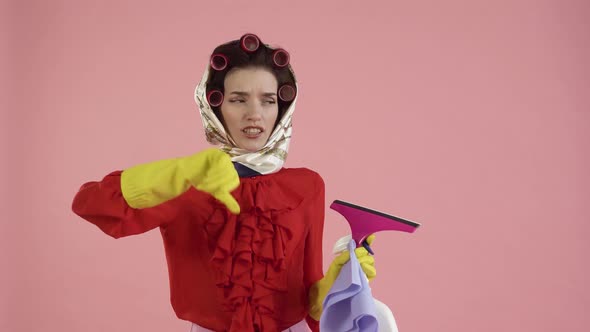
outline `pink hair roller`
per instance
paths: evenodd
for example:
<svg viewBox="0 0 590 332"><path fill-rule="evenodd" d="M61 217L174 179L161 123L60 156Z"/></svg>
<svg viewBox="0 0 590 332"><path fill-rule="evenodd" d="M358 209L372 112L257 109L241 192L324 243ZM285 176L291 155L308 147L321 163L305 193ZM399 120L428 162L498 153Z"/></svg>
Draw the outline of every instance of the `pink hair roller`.
<svg viewBox="0 0 590 332"><path fill-rule="evenodd" d="M224 97L223 93L219 90L211 90L207 95L207 99L211 107L217 107L219 106L223 103Z"/></svg>
<svg viewBox="0 0 590 332"><path fill-rule="evenodd" d="M272 54L273 63L278 67L284 67L288 65L289 63L290 57L289 53L285 50L281 48L274 50Z"/></svg>
<svg viewBox="0 0 590 332"><path fill-rule="evenodd" d="M279 98L283 101L287 102L291 101L295 98L296 94L296 90L295 89L292 85L288 84L284 84L279 88L278 93Z"/></svg>
<svg viewBox="0 0 590 332"><path fill-rule="evenodd" d="M225 55L218 53L211 55L210 62L211 68L217 71L221 71L225 69L227 67L228 63L228 59Z"/></svg>
<svg viewBox="0 0 590 332"><path fill-rule="evenodd" d="M252 53L256 51L259 48L260 44L260 40L256 35L247 33L240 38L240 45L243 50L248 53Z"/></svg>

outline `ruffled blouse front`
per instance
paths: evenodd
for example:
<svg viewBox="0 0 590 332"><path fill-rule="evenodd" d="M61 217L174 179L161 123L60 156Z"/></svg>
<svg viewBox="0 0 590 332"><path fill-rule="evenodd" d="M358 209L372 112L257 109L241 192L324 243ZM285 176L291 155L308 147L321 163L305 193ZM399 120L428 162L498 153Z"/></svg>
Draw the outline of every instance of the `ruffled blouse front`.
<svg viewBox="0 0 590 332"><path fill-rule="evenodd" d="M275 311L275 293L284 293L287 289L287 265L285 261L294 247L301 238L300 234L303 229L295 224L291 218L282 218L281 215L296 209L304 198L298 193L287 194L271 180L263 180L244 184L240 189L240 200L241 212L238 216L228 213L225 207L216 201L211 202L215 208L205 225L206 232L211 242L216 242L211 261L215 277L215 284L218 288L223 299L224 310L234 313L229 331L251 331L253 326L264 326L267 331L279 331L276 320L280 314Z"/></svg>
<svg viewBox="0 0 590 332"><path fill-rule="evenodd" d="M241 186L232 193L239 203L242 211L239 215L231 214L224 205L207 195L206 201L211 210L203 221L204 236L211 254L202 257L207 260L211 269L206 272L211 274L221 308L231 319L223 328L230 332L279 331L296 323L307 315L307 294L309 286L321 277L321 236L319 243L313 243L310 233L321 232L323 225L323 181L314 173L297 170L285 170L275 174L241 179ZM195 191L193 199L202 201L202 193ZM299 275L299 280L293 277Z"/></svg>

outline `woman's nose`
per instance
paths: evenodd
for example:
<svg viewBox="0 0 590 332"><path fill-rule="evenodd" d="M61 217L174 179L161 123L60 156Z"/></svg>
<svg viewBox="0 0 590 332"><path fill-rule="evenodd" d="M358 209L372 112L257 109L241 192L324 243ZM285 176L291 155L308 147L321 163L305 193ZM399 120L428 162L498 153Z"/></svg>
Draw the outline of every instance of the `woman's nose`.
<svg viewBox="0 0 590 332"><path fill-rule="evenodd" d="M248 108L246 115L247 119L257 120L261 118L262 110L262 109L261 105L258 105L258 103L253 103L253 105L250 105Z"/></svg>

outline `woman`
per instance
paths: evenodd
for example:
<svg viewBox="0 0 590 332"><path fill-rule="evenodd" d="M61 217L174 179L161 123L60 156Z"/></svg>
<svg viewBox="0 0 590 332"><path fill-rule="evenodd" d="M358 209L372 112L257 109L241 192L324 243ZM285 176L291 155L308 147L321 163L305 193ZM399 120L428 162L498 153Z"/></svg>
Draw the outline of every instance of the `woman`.
<svg viewBox="0 0 590 332"><path fill-rule="evenodd" d="M317 332L323 300L343 264L349 260L348 252L337 257L324 276L322 269L322 237L324 218L324 182L318 174L306 168L283 169L291 135L291 122L297 94L297 85L286 50L271 48L254 35L247 34L238 39L215 48L195 95L209 142L222 145L221 149L213 148L185 157L157 161L110 173L100 182L93 181L83 185L73 200L73 211L115 238L138 234L159 227L164 241L169 271L172 305L178 317L193 323L191 331L308 331L308 327ZM374 277L373 259L363 247L355 251L369 279Z"/></svg>

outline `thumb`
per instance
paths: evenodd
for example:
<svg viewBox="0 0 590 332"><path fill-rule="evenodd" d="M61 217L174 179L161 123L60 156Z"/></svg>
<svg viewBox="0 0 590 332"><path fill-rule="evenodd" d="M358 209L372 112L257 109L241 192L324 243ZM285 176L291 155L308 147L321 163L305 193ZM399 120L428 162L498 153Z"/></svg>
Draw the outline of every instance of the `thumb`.
<svg viewBox="0 0 590 332"><path fill-rule="evenodd" d="M222 203L234 214L239 214L240 212L240 207L238 203L232 195L228 192L218 192L214 194L213 195L216 199Z"/></svg>
<svg viewBox="0 0 590 332"><path fill-rule="evenodd" d="M375 238L375 236L376 235L372 234L368 236L365 240L369 245L371 245Z"/></svg>

